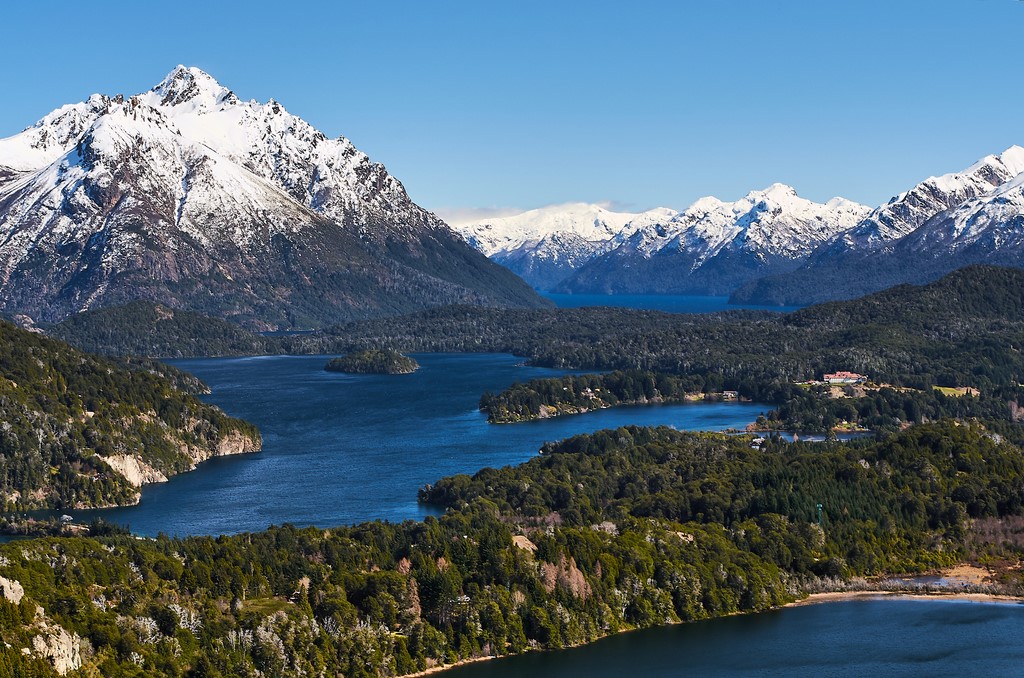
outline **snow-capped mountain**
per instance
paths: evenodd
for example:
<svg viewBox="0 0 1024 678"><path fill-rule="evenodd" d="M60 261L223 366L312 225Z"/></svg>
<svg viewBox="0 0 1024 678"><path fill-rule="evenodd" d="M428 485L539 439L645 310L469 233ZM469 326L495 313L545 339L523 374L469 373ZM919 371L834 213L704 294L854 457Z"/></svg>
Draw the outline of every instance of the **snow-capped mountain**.
<svg viewBox="0 0 1024 678"><path fill-rule="evenodd" d="M872 248L884 245L908 235L940 212L954 208L975 197L983 196L1024 171L1024 148L1014 145L999 155L989 155L962 171L928 178L874 210L861 222L830 244L829 255L837 254L844 250Z"/></svg>
<svg viewBox="0 0 1024 678"><path fill-rule="evenodd" d="M242 101L203 71L179 66L152 90L130 98L94 95L85 102L59 108L20 134L0 141L0 307L52 321L83 309L143 298L238 319L259 327L307 326L456 302L496 305L536 305L543 302L520 280L471 249L445 223L410 200L401 183L344 138L330 139L276 102Z"/></svg>
<svg viewBox="0 0 1024 678"><path fill-rule="evenodd" d="M664 225L658 224L645 228L637 238L636 250L650 257L668 248L687 251L695 255L695 268L727 249L744 250L767 257L799 258L807 255L819 244L856 223L870 208L838 197L821 204L799 197L792 187L777 183L761 191L752 191L738 201L724 202L712 197L702 198Z"/></svg>
<svg viewBox="0 0 1024 678"><path fill-rule="evenodd" d="M878 208L850 231L842 234L816 251L800 269L749 283L736 291L736 301L787 304L803 304L858 296L900 283L926 283L967 264L984 263L1024 267L1024 148L1015 145L1000 154L985 157L962 172L929 178Z"/></svg>
<svg viewBox="0 0 1024 678"><path fill-rule="evenodd" d="M1020 252L1024 251L1024 243L1021 238L1024 227L1024 168L1018 175L987 193L967 201L955 208L947 211L930 220L906 239L908 247L929 251L942 250L953 253L979 247L995 255L1012 255L1014 263L1021 263Z"/></svg>
<svg viewBox="0 0 1024 678"><path fill-rule="evenodd" d="M513 216L496 218L454 227L470 244L495 261L507 267L538 289L550 289L585 263L615 246L638 229L651 224L669 220L677 213L667 208L658 208L639 213L616 212L599 205L583 203L572 203L535 209Z"/></svg>
<svg viewBox="0 0 1024 678"><path fill-rule="evenodd" d="M815 248L859 222L871 209L842 198L834 198L822 204L799 197L793 188L782 184L775 184L763 190L751 192L736 202L725 202L713 197L702 198L670 219L646 224L621 238L617 246L594 258L559 286L559 291L605 293L687 293L724 294L750 279L799 266Z"/></svg>
<svg viewBox="0 0 1024 678"><path fill-rule="evenodd" d="M724 294L753 277L796 267L818 246L858 223L871 209L839 197L822 204L799 197L792 187L776 183L762 191L753 191L735 202L725 202L713 197L702 198L682 212L659 208L640 213L615 213L597 205L578 203L548 207L519 214L455 227L470 244L539 288L578 293L610 293L691 292Z"/></svg>

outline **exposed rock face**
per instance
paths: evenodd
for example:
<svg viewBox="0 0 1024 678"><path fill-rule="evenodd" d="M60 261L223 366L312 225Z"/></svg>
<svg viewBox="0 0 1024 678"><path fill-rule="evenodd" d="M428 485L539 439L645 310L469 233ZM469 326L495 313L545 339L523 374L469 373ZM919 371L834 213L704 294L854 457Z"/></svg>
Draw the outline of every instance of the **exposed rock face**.
<svg viewBox="0 0 1024 678"><path fill-rule="evenodd" d="M261 449L261 441L237 431L230 431L210 447L200 447L182 444L179 449L190 461L189 470L194 469L198 464L217 456L226 456L256 452ZM115 472L124 477L133 487L140 488L145 484L167 482L168 475L148 464L137 455L122 454L103 457L108 466Z"/></svg>
<svg viewBox="0 0 1024 678"><path fill-rule="evenodd" d="M178 67L151 91L129 98L94 95L86 102L58 109L22 133L0 141L0 309L25 312L38 320L56 321L82 310L143 299L235 319L258 329L324 325L352 318L399 313L447 303L536 306L543 303L525 283L472 249L439 219L411 201L400 182L343 138L331 140L277 103L244 102L199 69Z"/></svg>
<svg viewBox="0 0 1024 678"><path fill-rule="evenodd" d="M81 638L76 634L70 633L61 626L47 624L44 620L40 625L40 634L33 637L32 642L32 649L34 653L49 660L58 674L65 675L69 672L79 669L82 665L81 654Z"/></svg>
<svg viewBox="0 0 1024 678"><path fill-rule="evenodd" d="M591 588L582 572L577 566L575 560L561 555L558 564L542 562L540 566L542 581L545 588L549 593L558 588L566 591L574 596L585 600L591 593Z"/></svg>
<svg viewBox="0 0 1024 678"><path fill-rule="evenodd" d="M844 250L858 249L865 250L905 237L942 212L959 207L967 202L984 196L1024 172L1024 148L1013 146L999 155L987 156L963 171L929 178L874 210L861 222L830 244L824 254L833 256Z"/></svg>
<svg viewBox="0 0 1024 678"><path fill-rule="evenodd" d="M24 596L24 590L20 582L2 577L0 577L0 596L1 596L15 605L19 604Z"/></svg>
<svg viewBox="0 0 1024 678"><path fill-rule="evenodd" d="M260 447L259 442L238 432L232 432L221 439L217 445L216 456L224 456L240 454L259 451ZM197 459L197 462L206 460L204 459Z"/></svg>
<svg viewBox="0 0 1024 678"><path fill-rule="evenodd" d="M166 482L167 476L150 466L134 455L123 454L121 455L111 455L104 458L107 464L116 472L125 477L128 482L135 487L140 487L147 483Z"/></svg>

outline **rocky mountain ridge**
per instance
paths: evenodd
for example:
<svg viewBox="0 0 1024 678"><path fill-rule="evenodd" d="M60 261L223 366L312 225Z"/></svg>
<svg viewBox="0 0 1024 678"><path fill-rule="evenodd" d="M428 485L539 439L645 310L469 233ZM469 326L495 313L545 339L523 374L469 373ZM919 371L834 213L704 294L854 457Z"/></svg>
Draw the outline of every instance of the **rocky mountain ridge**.
<svg viewBox="0 0 1024 678"><path fill-rule="evenodd" d="M1024 148L1014 145L998 155L989 155L961 172L929 178L876 209L863 222L813 253L799 269L780 275L764 277L740 287L732 296L736 301L775 304L805 304L857 297L901 283L923 284L971 263L1022 267L1024 261Z"/></svg>
<svg viewBox="0 0 1024 678"><path fill-rule="evenodd" d="M554 207L502 219L500 229L486 222L458 227L472 245L518 273L537 288L569 293L688 294L733 295L733 300L745 303L799 305L863 295L898 283L926 283L967 264L984 263L1014 266L1024 265L1024 148L1014 146L997 155L986 156L963 171L928 178L874 209L837 197L821 205L799 197L793 188L779 183L730 203L706 196L679 213L663 208L638 215L618 214L618 231L606 220L589 242L579 234L586 229L565 227L567 214Z"/></svg>
<svg viewBox="0 0 1024 678"><path fill-rule="evenodd" d="M352 318L377 316L450 303L535 306L543 303L526 285L470 248L438 218L412 202L401 183L344 138L330 139L276 102L245 102L201 70L179 66L150 91L132 97L95 95L82 103L61 107L21 133L0 142L0 309L25 313L39 320L55 321L82 310L143 299L229 318L258 329L319 326Z"/></svg>
<svg viewBox="0 0 1024 678"><path fill-rule="evenodd" d="M709 197L702 198L682 212L659 208L636 214L610 212L595 205L574 204L530 211L520 215L456 227L471 245L514 271L536 287L566 292L617 293L643 292L653 289L670 292L711 285L716 288L732 289L735 276L724 274L732 267L744 280L753 275L795 267L817 246L858 222L870 209L839 197L821 205L799 197L793 188L779 183L751 193L732 203Z"/></svg>
<svg viewBox="0 0 1024 678"><path fill-rule="evenodd" d="M603 206L583 203L572 203L531 210L515 216L495 218L454 227L471 245L493 260L508 268L538 289L550 289L592 259L618 246L625 239L643 227L670 220L678 213L666 208L657 208L640 213L615 212Z"/></svg>

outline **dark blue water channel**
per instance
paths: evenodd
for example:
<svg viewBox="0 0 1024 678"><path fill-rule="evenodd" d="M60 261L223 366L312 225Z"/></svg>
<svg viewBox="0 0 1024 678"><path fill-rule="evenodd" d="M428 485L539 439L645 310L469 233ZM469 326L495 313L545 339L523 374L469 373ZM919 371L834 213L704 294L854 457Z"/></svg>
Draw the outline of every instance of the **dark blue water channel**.
<svg viewBox="0 0 1024 678"><path fill-rule="evenodd" d="M514 382L565 373L523 365L519 357L490 354L416 354L422 368L413 375L348 375L323 371L328 356L176 360L174 365L198 375L213 389L206 399L233 415L255 423L263 433L264 447L261 453L214 459L165 483L145 487L140 506L73 513L76 520L88 520L95 516L123 524L142 535L228 534L263 529L272 524L336 526L376 519L395 521L421 518L435 511L417 503L417 489L446 475L520 463L536 455L542 444L580 433L632 424L673 426L680 429L718 430L743 427L768 407L757 404L719 403L616 408L537 422L505 425L488 424L477 406L482 392L501 390Z"/></svg>
<svg viewBox="0 0 1024 678"><path fill-rule="evenodd" d="M711 677L774 676L801 678L882 676L891 677L914 676L944 677L1024 675L1024 646L1019 637L1024 624L1024 605L919 599L844 601L619 634L582 647L562 651L522 655L458 667L444 674L448 678L509 678L522 676L612 678L631 676L650 678L689 676Z"/></svg>

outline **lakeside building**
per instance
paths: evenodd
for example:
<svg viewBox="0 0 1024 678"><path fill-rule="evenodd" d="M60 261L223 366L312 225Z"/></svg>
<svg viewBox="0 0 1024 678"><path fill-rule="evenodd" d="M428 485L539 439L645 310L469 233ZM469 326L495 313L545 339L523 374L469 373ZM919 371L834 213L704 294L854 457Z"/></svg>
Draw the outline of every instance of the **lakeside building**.
<svg viewBox="0 0 1024 678"><path fill-rule="evenodd" d="M856 373L845 371L839 371L835 373L826 373L824 376L824 381L829 384L857 384L867 382L867 376Z"/></svg>

